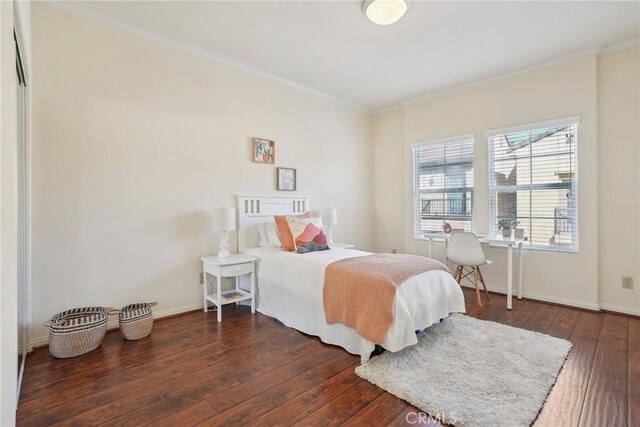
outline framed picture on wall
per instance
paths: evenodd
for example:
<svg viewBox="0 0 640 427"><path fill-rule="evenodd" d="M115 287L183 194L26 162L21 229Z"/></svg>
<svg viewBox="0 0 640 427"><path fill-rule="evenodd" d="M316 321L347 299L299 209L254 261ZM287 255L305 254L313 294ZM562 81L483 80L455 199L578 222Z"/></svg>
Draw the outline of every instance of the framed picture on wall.
<svg viewBox="0 0 640 427"><path fill-rule="evenodd" d="M277 167L277 191L296 191L296 169L290 168L285 168Z"/></svg>
<svg viewBox="0 0 640 427"><path fill-rule="evenodd" d="M264 139L258 138L253 138L252 143L252 157L254 162L261 163L273 164L275 160L275 142L271 140Z"/></svg>

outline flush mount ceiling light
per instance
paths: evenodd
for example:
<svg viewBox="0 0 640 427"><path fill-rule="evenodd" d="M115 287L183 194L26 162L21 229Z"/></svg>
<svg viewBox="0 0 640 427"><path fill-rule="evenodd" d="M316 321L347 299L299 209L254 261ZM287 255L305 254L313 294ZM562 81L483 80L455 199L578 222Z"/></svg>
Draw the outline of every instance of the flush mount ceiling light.
<svg viewBox="0 0 640 427"><path fill-rule="evenodd" d="M365 0L363 4L363 10L366 16L373 22L380 25L389 25L399 20L405 13L408 7L408 0Z"/></svg>

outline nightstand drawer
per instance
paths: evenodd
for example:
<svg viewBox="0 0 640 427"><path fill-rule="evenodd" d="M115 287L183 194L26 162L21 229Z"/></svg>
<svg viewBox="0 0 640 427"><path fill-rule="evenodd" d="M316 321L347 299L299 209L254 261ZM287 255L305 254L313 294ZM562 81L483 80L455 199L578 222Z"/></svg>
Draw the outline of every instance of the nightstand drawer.
<svg viewBox="0 0 640 427"><path fill-rule="evenodd" d="M221 266L221 277L234 277L244 275L253 272L253 263L244 263L246 264L241 264L225 266Z"/></svg>

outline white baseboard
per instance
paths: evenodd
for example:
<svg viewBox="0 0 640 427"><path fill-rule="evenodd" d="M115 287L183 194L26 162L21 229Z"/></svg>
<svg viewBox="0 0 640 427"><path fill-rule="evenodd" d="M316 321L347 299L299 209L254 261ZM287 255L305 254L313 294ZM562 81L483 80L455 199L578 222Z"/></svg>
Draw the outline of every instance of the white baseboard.
<svg viewBox="0 0 640 427"><path fill-rule="evenodd" d="M559 304L573 307L596 311L600 310L601 305L594 303L552 296L541 294L527 292L523 292L523 297L544 302ZM495 288L491 287L488 291L507 295L507 288ZM466 283L461 285L468 288L475 289L472 285ZM513 297L517 299L517 290L514 289Z"/></svg>
<svg viewBox="0 0 640 427"><path fill-rule="evenodd" d="M622 313L631 315L640 316L640 308L636 308L630 307L611 304L600 304L600 308L604 310Z"/></svg>
<svg viewBox="0 0 640 427"><path fill-rule="evenodd" d="M154 319L159 319L200 309L203 307L202 302L195 303L177 307L160 310L153 310ZM32 339L28 348L30 352L35 347L39 347L48 345L48 335L44 336L38 337ZM116 316L112 316L109 320L107 328L108 330L117 329L119 326L118 318Z"/></svg>

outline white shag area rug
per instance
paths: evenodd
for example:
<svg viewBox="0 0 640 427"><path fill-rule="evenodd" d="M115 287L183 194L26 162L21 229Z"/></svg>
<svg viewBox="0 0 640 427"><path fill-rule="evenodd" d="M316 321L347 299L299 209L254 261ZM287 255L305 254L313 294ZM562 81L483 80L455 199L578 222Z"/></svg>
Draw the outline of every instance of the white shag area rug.
<svg viewBox="0 0 640 427"><path fill-rule="evenodd" d="M431 417L452 425L472 427L503 426L507 427L528 426L535 420L558 376L572 345L567 341L539 333L481 320L458 314L454 314L429 328L419 335L417 344L395 353L386 352L357 367L355 374L419 408Z"/></svg>

